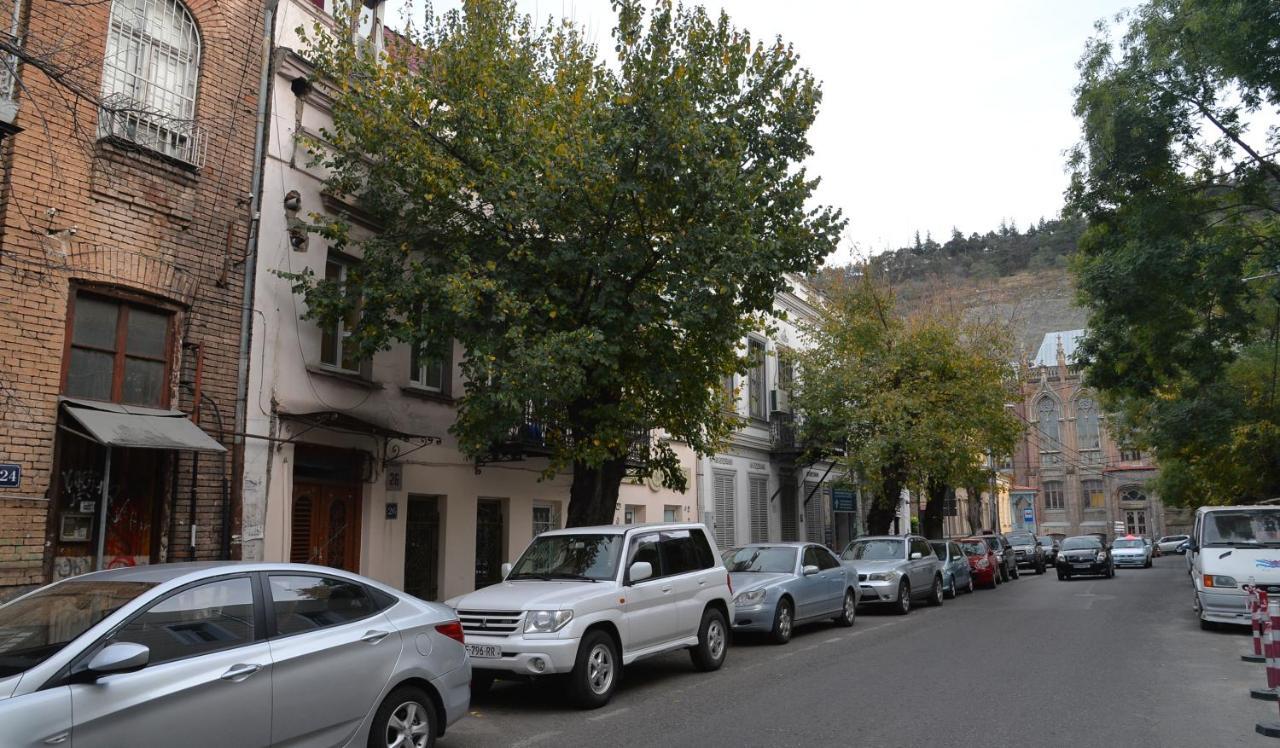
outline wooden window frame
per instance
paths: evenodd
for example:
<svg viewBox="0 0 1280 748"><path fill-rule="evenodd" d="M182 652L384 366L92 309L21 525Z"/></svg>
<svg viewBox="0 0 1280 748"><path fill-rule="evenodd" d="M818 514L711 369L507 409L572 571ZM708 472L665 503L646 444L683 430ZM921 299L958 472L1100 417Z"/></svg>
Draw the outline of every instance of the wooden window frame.
<svg viewBox="0 0 1280 748"><path fill-rule="evenodd" d="M411 349L410 354L410 370L409 383L411 387L418 391L446 398L450 398L452 394L452 378L453 370L452 363L453 359L452 354L453 343L451 339L446 346L444 355L436 359L424 355L420 349ZM439 388L433 387L425 383L425 378L423 374L425 370L424 359L428 361L439 360L441 368L441 383Z"/></svg>
<svg viewBox="0 0 1280 748"><path fill-rule="evenodd" d="M70 397L83 397L67 393L67 383L72 349L79 349L111 354L113 358L111 392L110 399L104 402L166 409L170 408L177 322L180 309L175 305L161 302L149 297L115 289L106 289L73 284L70 288L68 309L65 322L63 355L59 391ZM77 302L82 296L117 305L124 313L117 314L114 351L93 346L73 344L74 326ZM132 307L167 315L164 358L135 355L129 356L127 349L128 311ZM129 358L161 362L165 368L160 403L123 403L123 395L125 362Z"/></svg>

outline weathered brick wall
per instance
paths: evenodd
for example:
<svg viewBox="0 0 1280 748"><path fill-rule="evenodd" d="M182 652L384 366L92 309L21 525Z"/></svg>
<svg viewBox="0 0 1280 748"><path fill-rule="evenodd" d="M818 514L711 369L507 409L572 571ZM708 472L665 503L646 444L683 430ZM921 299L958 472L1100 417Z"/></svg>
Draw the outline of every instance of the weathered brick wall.
<svg viewBox="0 0 1280 748"><path fill-rule="evenodd" d="M261 4L247 0L193 0L188 4L201 34L201 59L195 118L208 137L205 163L199 168L98 138L98 101L111 4L31 0L24 22L27 50L64 75L59 83L28 62L20 67L18 134L7 138L0 150L0 373L0 462L18 462L24 470L20 487L0 490L0 590L44 581L49 567L49 499L69 291L74 283L100 284L145 294L180 306L172 355L171 406L190 412L194 343L203 349L201 426L216 436L215 408L222 414L229 449L233 425L245 248L249 224L246 196L250 186L262 28ZM232 460L203 455L196 487L197 559L219 555L224 476L229 480ZM178 487L165 520L166 540L175 561L189 557L191 459L185 453L178 458Z"/></svg>

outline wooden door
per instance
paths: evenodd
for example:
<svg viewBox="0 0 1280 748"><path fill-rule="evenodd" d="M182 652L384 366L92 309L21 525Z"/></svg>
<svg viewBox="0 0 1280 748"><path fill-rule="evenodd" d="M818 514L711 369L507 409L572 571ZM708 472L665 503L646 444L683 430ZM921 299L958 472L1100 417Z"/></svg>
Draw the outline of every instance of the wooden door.
<svg viewBox="0 0 1280 748"><path fill-rule="evenodd" d="M360 509L360 486L336 484L295 483L291 529L290 561L296 563L308 563L328 566L354 572L359 572Z"/></svg>

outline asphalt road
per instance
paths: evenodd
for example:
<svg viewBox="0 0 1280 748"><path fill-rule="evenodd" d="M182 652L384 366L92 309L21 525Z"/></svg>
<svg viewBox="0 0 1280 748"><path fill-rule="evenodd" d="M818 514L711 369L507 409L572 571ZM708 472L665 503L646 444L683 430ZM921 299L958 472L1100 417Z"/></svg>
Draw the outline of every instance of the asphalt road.
<svg viewBox="0 0 1280 748"><path fill-rule="evenodd" d="M1059 582L1053 574L1024 576L993 591L980 590L935 608L918 608L905 617L862 609L852 630L823 623L800 628L788 646L738 638L720 672L696 673L683 652L629 666L612 703L596 711L579 711L565 705L556 681L500 684L472 705L472 714L452 727L442 746L719 746L836 745L1001 748L1005 746L1280 746L1280 742L1255 735L1255 722L1280 719L1276 704L1250 699L1248 688L1264 685L1263 667L1242 662L1238 656L1249 646L1248 631L1202 632L1190 608L1190 586L1182 557L1166 557L1149 570L1121 570L1115 579Z"/></svg>

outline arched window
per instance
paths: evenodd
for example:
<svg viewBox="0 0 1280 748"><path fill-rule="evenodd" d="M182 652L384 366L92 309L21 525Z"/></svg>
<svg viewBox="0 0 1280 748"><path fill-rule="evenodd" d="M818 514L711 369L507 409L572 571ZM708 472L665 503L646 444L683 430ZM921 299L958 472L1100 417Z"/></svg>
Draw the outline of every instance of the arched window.
<svg viewBox="0 0 1280 748"><path fill-rule="evenodd" d="M200 151L194 120L201 45L194 18L179 0L112 0L102 83L101 135L121 138L188 162L197 163Z"/></svg>
<svg viewBox="0 0 1280 748"><path fill-rule="evenodd" d="M1096 401L1088 397L1082 397L1076 400L1076 416L1077 448L1082 449L1100 449L1100 442L1099 416Z"/></svg>
<svg viewBox="0 0 1280 748"><path fill-rule="evenodd" d="M1126 503L1146 503L1147 499L1144 493L1137 487L1127 487L1120 490L1120 501Z"/></svg>
<svg viewBox="0 0 1280 748"><path fill-rule="evenodd" d="M1038 428L1042 437L1040 446L1041 450L1055 451L1059 449L1059 414L1056 400L1048 396L1044 396L1039 401L1037 406L1038 414Z"/></svg>

